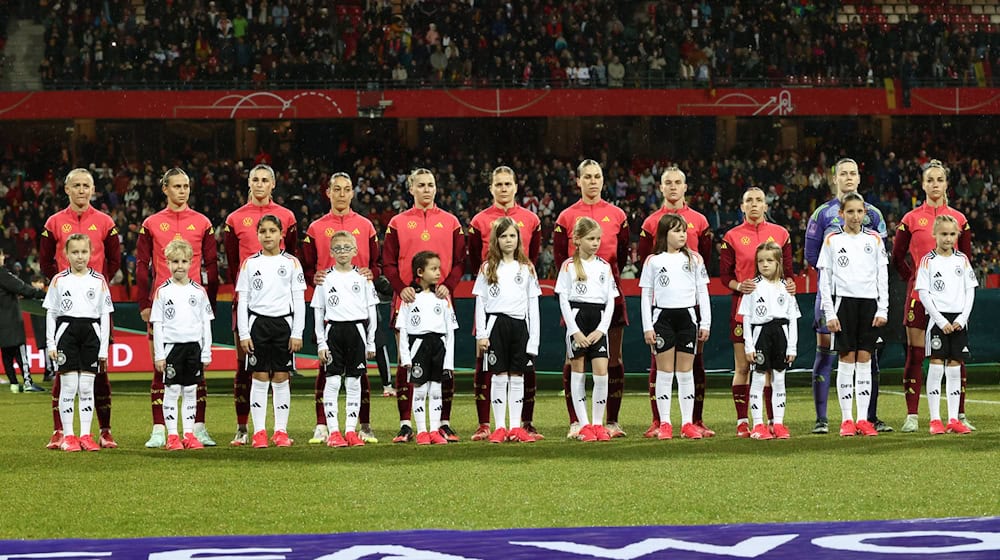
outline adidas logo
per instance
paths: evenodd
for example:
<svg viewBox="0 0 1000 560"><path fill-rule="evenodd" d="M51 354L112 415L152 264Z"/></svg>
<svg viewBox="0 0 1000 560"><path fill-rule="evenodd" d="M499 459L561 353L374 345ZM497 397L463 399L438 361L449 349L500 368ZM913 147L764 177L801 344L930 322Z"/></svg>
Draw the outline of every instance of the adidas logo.
<svg viewBox="0 0 1000 560"><path fill-rule="evenodd" d="M693 394L689 394L682 399L685 400L694 400L694 398L695 398Z"/></svg>
<svg viewBox="0 0 1000 560"><path fill-rule="evenodd" d="M174 415L166 415L165 418L165 420L173 420L175 419Z"/></svg>
<svg viewBox="0 0 1000 560"><path fill-rule="evenodd" d="M601 346L598 351L601 352L606 352L607 350L605 346Z"/></svg>
<svg viewBox="0 0 1000 560"><path fill-rule="evenodd" d="M359 363L356 368L359 369L366 369L367 365L363 362L361 363Z"/></svg>
<svg viewBox="0 0 1000 560"><path fill-rule="evenodd" d="M353 412L348 415L349 418L355 418L359 415L357 413Z"/></svg>
<svg viewBox="0 0 1000 560"><path fill-rule="evenodd" d="M281 405L276 408L279 410L288 410L290 405L284 404Z"/></svg>
<svg viewBox="0 0 1000 560"><path fill-rule="evenodd" d="M754 410L759 410L759 406L757 404L753 404L752 406L751 404L751 409Z"/></svg>
<svg viewBox="0 0 1000 560"><path fill-rule="evenodd" d="M337 291L335 286L331 286L331 287L328 293L336 293Z"/></svg>
<svg viewBox="0 0 1000 560"><path fill-rule="evenodd" d="M333 418L337 415L334 414L336 413L330 412L326 414L326 418Z"/></svg>
<svg viewBox="0 0 1000 560"><path fill-rule="evenodd" d="M668 270L664 267L660 267L662 268L657 272L660 273L666 273L667 271Z"/></svg>
<svg viewBox="0 0 1000 560"><path fill-rule="evenodd" d="M420 310L416 307L414 307L411 312L414 313L420 313Z"/></svg>
<svg viewBox="0 0 1000 560"><path fill-rule="evenodd" d="M943 275L939 272L937 272L934 276L934 278L938 278L942 276Z"/></svg>
<svg viewBox="0 0 1000 560"><path fill-rule="evenodd" d="M759 297L756 303L765 303L765 299L763 297Z"/></svg>
<svg viewBox="0 0 1000 560"><path fill-rule="evenodd" d="M74 412L72 408L68 408L61 411L62 414L71 414Z"/></svg>
<svg viewBox="0 0 1000 560"><path fill-rule="evenodd" d="M421 406L413 409L413 413L417 414L421 414L424 412L424 408Z"/></svg>
<svg viewBox="0 0 1000 560"><path fill-rule="evenodd" d="M669 394L665 394L658 397L657 396L657 400L662 400L667 401L671 399L671 397Z"/></svg>
<svg viewBox="0 0 1000 560"><path fill-rule="evenodd" d="M259 270L255 272L253 276L261 276L261 272Z"/></svg>
<svg viewBox="0 0 1000 560"><path fill-rule="evenodd" d="M838 254L845 254L847 252L845 248L841 248L838 252Z"/></svg>
<svg viewBox="0 0 1000 560"><path fill-rule="evenodd" d="M607 401L604 399L595 401L597 404L606 404Z"/></svg>
<svg viewBox="0 0 1000 560"><path fill-rule="evenodd" d="M688 348L693 348L694 346L693 342L688 342L685 347Z"/></svg>
<svg viewBox="0 0 1000 560"><path fill-rule="evenodd" d="M933 396L940 395L940 390L934 390L927 393L930 395L935 395Z"/></svg>
<svg viewBox="0 0 1000 560"><path fill-rule="evenodd" d="M496 399L492 401L492 404L500 404L503 402L502 399Z"/></svg>
<svg viewBox="0 0 1000 560"><path fill-rule="evenodd" d="M864 391L858 392L858 396L868 396L870 395L870 391L866 390Z"/></svg>
<svg viewBox="0 0 1000 560"><path fill-rule="evenodd" d="M962 352L965 353L969 352L969 350L967 346L965 347L963 347Z"/></svg>
<svg viewBox="0 0 1000 560"><path fill-rule="evenodd" d="M251 408L262 408L262 405L259 403L255 402L251 404Z"/></svg>
<svg viewBox="0 0 1000 560"><path fill-rule="evenodd" d="M92 412L94 407L88 406L80 409L80 412Z"/></svg>
<svg viewBox="0 0 1000 560"><path fill-rule="evenodd" d="M533 362L532 360L528 360L527 365L528 367L532 367L533 366Z"/></svg>
<svg viewBox="0 0 1000 560"><path fill-rule="evenodd" d="M174 304L171 299L170 301L169 299L168 299L165 305L174 305Z"/></svg>
<svg viewBox="0 0 1000 560"><path fill-rule="evenodd" d="M66 290L61 296L68 297L72 295L70 291Z"/></svg>

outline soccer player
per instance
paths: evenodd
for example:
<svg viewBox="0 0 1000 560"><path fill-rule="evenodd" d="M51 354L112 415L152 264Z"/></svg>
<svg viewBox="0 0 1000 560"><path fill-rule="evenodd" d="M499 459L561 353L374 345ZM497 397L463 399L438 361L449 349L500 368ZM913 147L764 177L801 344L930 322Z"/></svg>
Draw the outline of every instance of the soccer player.
<svg viewBox="0 0 1000 560"><path fill-rule="evenodd" d="M581 192L581 199L561 212L557 218L553 236L553 251L555 262L561 264L569 257L571 236L578 218L587 217L595 220L602 230L601 243L597 255L609 264L617 287L620 283L620 268L628 257L630 239L626 214L619 208L601 199L604 183L604 177L600 164L589 158L580 163L577 169L577 184ZM607 431L613 437L624 437L626 433L619 424L618 420L624 388L624 367L622 359L622 343L624 328L628 321L624 295L619 292L616 298L614 312L608 334L609 352L608 375ZM568 361L563 367L563 383L571 425L567 437L572 439L578 437L581 426L577 418L572 399L570 383L572 370Z"/></svg>
<svg viewBox="0 0 1000 560"><path fill-rule="evenodd" d="M782 248L782 266L787 290L794 296L795 285L791 278L793 273L792 260L792 250L788 230L766 220L767 204L763 190L758 187L750 187L742 194L741 209L744 215L744 222L728 231L724 236L720 249L720 280L733 291L730 318L730 340L733 344L734 362L734 375L732 385L732 392L737 418L737 436L745 438L751 436L748 422L749 368L744 345L742 320L738 312L741 296L753 292L756 286L756 248L764 242L773 241ZM768 386L764 388L765 407L769 408Z"/></svg>
<svg viewBox="0 0 1000 560"><path fill-rule="evenodd" d="M269 165L259 164L251 169L248 177L249 191L249 201L227 217L224 232L224 242L231 282L235 285L238 281L242 263L245 259L261 250L257 229L258 222L266 215L276 216L284 228L280 248L291 255L297 245L297 232L295 218L291 211L273 202L271 197L275 184L275 173ZM246 367L246 357L241 347L237 329L237 315L238 301L233 300L233 325L235 344L237 351L237 367L234 382L234 401L237 418L237 431L230 445L243 446L249 442L247 423L250 411L251 376Z"/></svg>
<svg viewBox="0 0 1000 560"><path fill-rule="evenodd" d="M29 362L25 345L26 339L20 303L20 297L42 300L45 296L44 291L21 280L3 266L7 255L0 249L0 342L0 350L6 375L10 382L10 389L12 393L27 392L45 392L42 388L34 384L30 371ZM17 362L23 377L23 386L18 384L14 368L14 362Z"/></svg>
<svg viewBox="0 0 1000 560"><path fill-rule="evenodd" d="M204 369L211 361L213 307L207 291L190 277L190 270L196 261L193 245L182 239L176 239L169 242L162 252L171 276L157 287L151 299L149 322L153 328L154 367L161 380L161 385L166 382L161 413L168 434L165 445L167 450L200 449L205 445L197 436L197 407L204 399L197 398L198 387L204 385ZM182 416L183 440L179 435L177 426L178 401L182 393L184 407Z"/></svg>
<svg viewBox="0 0 1000 560"><path fill-rule="evenodd" d="M301 259L307 282L314 286L322 284L326 271L334 266L337 256L331 252L331 239L336 231L348 231L354 238L355 249L351 262L367 280L373 281L381 275L380 258L377 234L373 225L369 220L353 211L351 205L355 193L351 178L347 173L339 172L332 174L326 192L332 206L329 213L310 224L302 240ZM310 444L325 444L329 436L324 408L324 392L327 376L324 371L325 365L321 360L315 384L315 402L316 424ZM365 443L378 443L370 424L370 381L366 372L360 376L361 395L357 434Z"/></svg>
<svg viewBox="0 0 1000 560"><path fill-rule="evenodd" d="M206 216L190 208L191 181L187 173L178 168L170 168L160 180L161 188L168 202L165 209L146 218L140 227L136 248L136 284L138 291L137 299L141 317L149 326L151 355L153 350L152 327L150 320L152 301L151 292L174 275L165 250L172 241L185 240L193 250L186 270L190 280L200 285L204 282L203 289L214 308L219 283L217 246L212 225ZM154 368L150 390L153 425L150 437L145 445L149 448L163 447L168 441L163 414L164 402L164 387L163 372ZM192 432L202 445L211 446L216 445L205 425L206 385L204 375L198 375L197 380L197 410Z"/></svg>
<svg viewBox="0 0 1000 560"><path fill-rule="evenodd" d="M388 225L382 250L383 271L392 286L395 295L393 305L393 324L398 324L394 316L402 303L412 303L417 293L413 286L415 272L412 268L413 258L422 251L432 251L439 256L442 273L433 293L440 299L450 299L464 271L466 252L465 235L457 217L437 207L435 201L437 189L435 179L431 171L425 168L417 168L407 178L407 185L414 202L412 208L394 216ZM406 369L401 362L396 370L397 403L401 427L393 443L405 443L411 441L414 435L410 420L412 385L408 382ZM450 412L454 391L454 376L442 380L443 399L440 432L449 441L458 441L459 437L450 426Z"/></svg>
<svg viewBox="0 0 1000 560"><path fill-rule="evenodd" d="M836 193L834 198L819 206L811 216L807 225L804 253L809 266L817 267L819 254L825 237L839 230L844 225L839 212L844 197L848 194L857 192L861 181L858 164L851 158L842 158L833 167L833 182ZM829 433L827 408L832 368L836 355L830 347L831 338L822 310L822 296L817 292L814 310L814 326L817 344L812 377L816 420L812 433L821 434ZM879 375L877 352L872 358L872 392L867 418L879 432L892 432L892 428L877 417L877 407L879 387ZM865 211L862 226L877 233L885 243L887 236L885 221L881 212L876 206L865 202Z"/></svg>
<svg viewBox="0 0 1000 560"><path fill-rule="evenodd" d="M664 215L671 214L679 215L686 221L688 229L686 239L687 246L700 255L704 264L711 261L713 235L705 216L685 203L685 195L687 188L685 173L676 167L668 167L661 175L660 190L664 198L663 207L649 215L643 223L638 242L637 255L638 262L645 262L646 258L651 255L659 222ZM706 375L703 356L704 342L698 341L693 364L694 386L694 406L692 414L692 423L703 437L712 437L716 433L704 425L702 418L706 385ZM657 373L656 359L654 355L650 368L649 389L653 421L643 437L657 437L660 421L656 399L656 390L655 386Z"/></svg>
<svg viewBox="0 0 1000 560"><path fill-rule="evenodd" d="M311 306L314 310L314 327L322 376L328 378L323 385L322 403L324 408L324 430L314 432L314 437L323 433L327 435L324 442L331 447L362 446L366 444L356 431L362 399L362 379L367 378L367 360L375 357L375 336L378 324L376 309L379 299L371 280L352 264L359 248L352 231L340 230L327 239L328 251L333 254L335 261L313 293ZM345 378L346 406L345 432L341 435L338 418L338 397L341 383Z"/></svg>
<svg viewBox="0 0 1000 560"><path fill-rule="evenodd" d="M88 266L91 256L91 239L81 232L68 235L63 253L70 266L53 278L43 306L47 311L47 346L49 354L57 365L60 382L60 411L64 435L59 448L66 452L99 451L101 447L94 441L90 432L95 405L95 375L101 369L106 369L113 306L109 289L103 276ZM79 395L80 434L79 439L74 432L74 403Z"/></svg>
<svg viewBox="0 0 1000 560"><path fill-rule="evenodd" d="M877 437L878 433L867 419L868 404L872 393L872 376L871 361L879 331L886 323L888 312L888 258L879 234L863 228L862 223L867 212L863 198L858 193L848 193L840 204L840 217L844 224L842 228L826 237L817 263L821 272L823 313L831 334L831 342L839 357L836 383L843 420L840 429L841 437L850 437L858 434ZM855 400L857 404L857 422L853 413Z"/></svg>
<svg viewBox="0 0 1000 560"><path fill-rule="evenodd" d="M68 268L70 264L63 249L69 237L77 232L90 238L90 259L87 264L107 281L114 277L121 264L121 241L114 221L106 214L92 207L90 201L95 191L93 176L87 169L77 168L70 171L65 178L64 189L70 201L67 208L49 217L41 235L39 251L39 263L43 274L51 279L59 272ZM116 448L117 444L111 433L111 388L104 361L101 363L94 380L94 392L96 412L100 429L99 445L104 448ZM59 410L60 382L58 376L53 383L52 392L53 434L46 448L59 449L62 442L63 432ZM46 333L50 338L53 333Z"/></svg>
<svg viewBox="0 0 1000 560"><path fill-rule="evenodd" d="M291 399L289 381L289 373L294 363L294 353L301 349L305 320L304 293L306 289L304 274L298 259L280 249L285 230L280 219L273 215L265 215L258 222L257 229L261 250L243 262L236 288L238 294L237 319L240 346L247 361L246 369L252 373L250 406L254 430L251 442L254 448L268 448L268 439L265 427L268 387L273 391L274 427L272 442L279 447L290 447L293 442L287 431Z"/></svg>
<svg viewBox="0 0 1000 560"><path fill-rule="evenodd" d="M900 276L907 280L907 297L903 321L906 328L907 346L903 384L907 409L907 417L901 429L902 432L915 432L918 428L918 412L922 381L922 366L925 355L925 335L928 324L928 317L920 299L913 289L916 276L916 264L935 247L933 228L936 217L940 215L949 215L956 219L960 232L957 244L960 253L971 255L971 229L965 215L947 205L947 170L939 160L931 160L923 170L922 187L927 197L923 204L904 215L897 228L892 253L893 263ZM959 404L958 419L971 430L976 430L966 417L964 403L966 376L963 364L962 369L962 394Z"/></svg>
<svg viewBox="0 0 1000 560"><path fill-rule="evenodd" d="M471 269L478 271L487 256L492 225L501 218L508 217L514 220L518 228L523 248L530 263L537 263L541 242L541 229L539 217L516 203L517 184L515 173L509 166L499 166L493 170L490 192L493 197L493 205L473 216L468 231L469 259ZM490 390L491 376L484 372L483 356L477 352L474 387L479 426L471 439L476 442L490 437ZM524 401L521 417L524 430L535 439L545 439L533 426L533 413L537 386L534 360L530 360L524 371Z"/></svg>

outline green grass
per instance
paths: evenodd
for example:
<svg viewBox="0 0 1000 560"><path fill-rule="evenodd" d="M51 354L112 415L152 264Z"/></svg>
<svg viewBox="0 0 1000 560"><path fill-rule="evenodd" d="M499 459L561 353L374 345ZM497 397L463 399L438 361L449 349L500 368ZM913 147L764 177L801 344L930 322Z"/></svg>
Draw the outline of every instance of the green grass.
<svg viewBox="0 0 1000 560"><path fill-rule="evenodd" d="M1000 435L1000 389L995 385L970 387L969 411L979 430L971 436L928 436L923 416L920 434L888 434L868 439L809 435L814 411L808 388L791 389L787 422L794 437L789 441L756 442L732 436L732 405L725 388L711 389L705 415L721 435L711 440L658 442L640 437L648 422L648 401L636 392L626 396L622 419L630 437L608 443L586 444L564 440L566 425L563 401L553 390L543 390L536 411L536 426L549 437L540 443L495 445L466 441L475 426L472 398L467 394L457 400L452 422L464 438L461 444L433 448L381 443L351 450L306 445L312 427L311 378L295 380L291 432L298 441L292 449L236 449L227 447L174 453L142 447L148 434L149 404L145 382L115 380L114 427L122 449L88 454L47 451L43 447L51 428L46 394L13 395L0 386L0 404L7 433L0 437L0 464L5 466L7 481L0 489L1 539L88 538L183 535L300 533L438 528L463 529L562 526L658 524L697 524L996 515L1000 510L1000 486L995 483ZM221 444L231 438L232 407L225 380L215 379L210 387L209 428ZM394 402L376 396L372 414L377 434L387 443L397 428ZM882 396L883 417L898 428L902 418L902 396L887 394Z"/></svg>

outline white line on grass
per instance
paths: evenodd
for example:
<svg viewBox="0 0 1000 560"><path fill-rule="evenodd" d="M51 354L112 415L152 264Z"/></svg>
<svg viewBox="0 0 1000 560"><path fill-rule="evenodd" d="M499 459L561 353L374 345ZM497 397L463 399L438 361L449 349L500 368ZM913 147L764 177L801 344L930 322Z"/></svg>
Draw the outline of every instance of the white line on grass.
<svg viewBox="0 0 1000 560"><path fill-rule="evenodd" d="M983 400L975 399L971 399L965 398L967 403L983 404L1000 405L1000 401ZM886 394L902 396L906 393L895 391L881 391L880 389L880 394ZM921 393L920 398L922 399L926 399L926 395Z"/></svg>

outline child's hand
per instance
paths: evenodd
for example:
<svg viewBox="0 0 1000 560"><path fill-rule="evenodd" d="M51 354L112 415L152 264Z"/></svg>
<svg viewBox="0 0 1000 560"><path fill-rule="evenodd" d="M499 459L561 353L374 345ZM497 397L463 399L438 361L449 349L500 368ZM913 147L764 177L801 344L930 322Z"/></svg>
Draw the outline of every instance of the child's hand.
<svg viewBox="0 0 1000 560"><path fill-rule="evenodd" d="M582 334L579 330L578 332L574 333L572 337L573 340L579 348L584 348L589 347L590 344L587 337Z"/></svg>
<svg viewBox="0 0 1000 560"><path fill-rule="evenodd" d="M254 348L253 344L252 339L244 339L239 342L240 347L244 354L251 354L254 352Z"/></svg>
<svg viewBox="0 0 1000 560"><path fill-rule="evenodd" d="M953 331L961 331L963 328L961 324L956 322L954 323L952 323Z"/></svg>
<svg viewBox="0 0 1000 560"><path fill-rule="evenodd" d="M330 354L327 349L323 349L318 351L318 358L321 364L325 364L329 362Z"/></svg>
<svg viewBox="0 0 1000 560"><path fill-rule="evenodd" d="M755 353L753 352L747 352L745 355L747 362L751 364L755 363Z"/></svg>
<svg viewBox="0 0 1000 560"><path fill-rule="evenodd" d="M40 281L36 281L31 283L32 287L33 287L40 290L44 290L46 286L44 282Z"/></svg>
<svg viewBox="0 0 1000 560"><path fill-rule="evenodd" d="M288 346L289 351L293 353L299 351L302 347L302 338L290 338Z"/></svg>
<svg viewBox="0 0 1000 560"><path fill-rule="evenodd" d="M166 364L165 360L155 360L154 363L154 367L156 371L162 374L165 370L165 366Z"/></svg>
<svg viewBox="0 0 1000 560"><path fill-rule="evenodd" d="M873 319L872 326L878 328L879 328L885 325L887 322L886 318L882 317L876 317Z"/></svg>
<svg viewBox="0 0 1000 560"><path fill-rule="evenodd" d="M795 354L789 354L787 355L786 356L786 363L790 365L794 363L796 356Z"/></svg>
<svg viewBox="0 0 1000 560"><path fill-rule="evenodd" d="M651 330L647 330L649 331L644 331L644 340L647 345L654 346L656 341L655 331Z"/></svg>
<svg viewBox="0 0 1000 560"><path fill-rule="evenodd" d="M704 342L708 340L710 332L706 329L699 329L697 340L699 342Z"/></svg>
<svg viewBox="0 0 1000 560"><path fill-rule="evenodd" d="M366 359L370 360L375 358L376 354L376 352L374 351L370 351L366 352Z"/></svg>
<svg viewBox="0 0 1000 560"><path fill-rule="evenodd" d="M586 338L588 342L588 346L595 344L606 334L599 331L594 331L589 334Z"/></svg>
<svg viewBox="0 0 1000 560"><path fill-rule="evenodd" d="M840 323L838 319L834 319L827 321L827 326L829 330L833 333L839 332L841 331L841 327Z"/></svg>
<svg viewBox="0 0 1000 560"><path fill-rule="evenodd" d="M477 353L477 357L482 356L488 349L490 345L489 339L479 339L476 341Z"/></svg>
<svg viewBox="0 0 1000 560"><path fill-rule="evenodd" d="M951 334L954 330L954 325L952 324L947 324L941 329L944 334Z"/></svg>
<svg viewBox="0 0 1000 560"><path fill-rule="evenodd" d="M48 355L50 359L55 363L58 357L58 351L54 349L50 349L49 351L48 349Z"/></svg>

